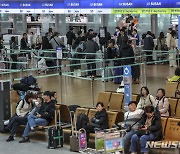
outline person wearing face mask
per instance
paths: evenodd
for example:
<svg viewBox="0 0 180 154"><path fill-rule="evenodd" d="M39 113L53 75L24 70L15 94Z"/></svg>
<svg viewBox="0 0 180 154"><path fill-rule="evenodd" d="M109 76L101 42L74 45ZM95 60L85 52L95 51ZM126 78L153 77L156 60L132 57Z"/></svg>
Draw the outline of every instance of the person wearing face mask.
<svg viewBox="0 0 180 154"><path fill-rule="evenodd" d="M146 154L148 154L149 150L147 146L146 148L147 141L160 141L162 138L162 126L161 119L160 115L156 112L154 106L146 106L145 109L145 114L143 114L142 118L139 123L139 128L137 132L136 130L136 134L135 134L131 137L131 141L130 150L131 154L137 154L137 148L140 140L141 146L141 153Z"/></svg>
<svg viewBox="0 0 180 154"><path fill-rule="evenodd" d="M138 109L144 109L146 105L147 106L150 105L154 105L155 99L152 95L149 94L149 89L146 87L142 87L141 90L141 96L139 102L137 106Z"/></svg>
<svg viewBox="0 0 180 154"><path fill-rule="evenodd" d="M106 67L113 67L114 65L114 61L113 60L116 56L117 52L117 48L115 48L115 40L111 39L108 44L107 50L105 54L105 59L112 59L105 62L106 63ZM108 76L109 77L113 77L114 73L114 72L113 68L109 68L105 74L104 76L107 77ZM112 80L111 78L110 80ZM108 79L107 80L108 82Z"/></svg>
<svg viewBox="0 0 180 154"><path fill-rule="evenodd" d="M154 105L159 111L161 115L162 116L169 117L169 110L168 112L169 108L169 103L168 98L165 97L165 89L160 88L160 89L157 90L157 97L155 101Z"/></svg>
<svg viewBox="0 0 180 154"><path fill-rule="evenodd" d="M117 25L116 30L114 34L114 36L118 37L117 36L119 35L120 31L120 26L119 28Z"/></svg>
<svg viewBox="0 0 180 154"><path fill-rule="evenodd" d="M27 122L27 116L31 109L32 109L33 105L33 97L34 97L32 93L28 93L23 100L20 101L16 109L16 114L11 118L9 123L7 127L6 126L5 130L9 130L10 131L10 135L6 141L8 142L13 141L14 141L14 137L18 129L19 125L25 125Z"/></svg>

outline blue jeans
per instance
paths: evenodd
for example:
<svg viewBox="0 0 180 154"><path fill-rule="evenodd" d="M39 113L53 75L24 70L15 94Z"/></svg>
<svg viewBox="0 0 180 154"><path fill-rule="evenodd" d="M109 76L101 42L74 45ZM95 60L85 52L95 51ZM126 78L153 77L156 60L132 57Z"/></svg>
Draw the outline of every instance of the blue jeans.
<svg viewBox="0 0 180 154"><path fill-rule="evenodd" d="M124 150L125 154L128 153L129 153L129 149L131 138L136 132L134 131L136 130L131 130L131 131L127 133L124 137Z"/></svg>
<svg viewBox="0 0 180 154"><path fill-rule="evenodd" d="M31 130L31 127L42 126L46 126L48 123L49 122L45 119L41 118L37 118L37 117L33 115L29 115L28 117L28 121L26 125L25 129L22 136L24 137L28 137Z"/></svg>
<svg viewBox="0 0 180 154"><path fill-rule="evenodd" d="M140 139L141 147L141 153L149 152L149 150L150 149L146 148L146 145L147 141L151 141L155 139L154 138L153 134L146 135L142 135L141 137L136 134L134 134L131 139L130 152L137 152L137 147Z"/></svg>

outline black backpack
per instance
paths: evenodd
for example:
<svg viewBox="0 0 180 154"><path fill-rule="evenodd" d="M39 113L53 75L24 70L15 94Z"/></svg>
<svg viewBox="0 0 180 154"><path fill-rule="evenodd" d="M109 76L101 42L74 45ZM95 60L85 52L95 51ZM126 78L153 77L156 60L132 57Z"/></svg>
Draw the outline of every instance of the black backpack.
<svg viewBox="0 0 180 154"><path fill-rule="evenodd" d="M76 126L77 130L82 129L80 128L85 128L89 122L88 116L82 113L80 113L77 117Z"/></svg>

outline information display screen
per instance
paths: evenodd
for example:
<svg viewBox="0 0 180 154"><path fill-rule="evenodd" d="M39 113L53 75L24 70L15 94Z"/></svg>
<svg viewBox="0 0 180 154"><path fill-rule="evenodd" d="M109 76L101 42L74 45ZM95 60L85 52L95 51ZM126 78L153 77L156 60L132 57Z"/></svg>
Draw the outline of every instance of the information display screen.
<svg viewBox="0 0 180 154"><path fill-rule="evenodd" d="M81 13L81 10L87 9L87 12L92 12L88 10L98 10L99 12L106 13L120 13L124 10L126 12L131 11L135 13L141 12L142 14L142 10L152 12L148 10L156 10L159 9L159 14L161 9L162 14L164 12L171 13L171 11L178 11L180 8L180 1L178 0L0 0L0 12L6 11L6 12L10 11L10 13L16 13L18 9L22 11L18 11L22 13L27 13L27 10L32 11L41 10L43 14L43 10L62 10L64 11L59 11L59 13L63 13L67 12L68 13L69 12L64 10L78 10L73 13ZM155 11L154 12L151 13L155 13Z"/></svg>

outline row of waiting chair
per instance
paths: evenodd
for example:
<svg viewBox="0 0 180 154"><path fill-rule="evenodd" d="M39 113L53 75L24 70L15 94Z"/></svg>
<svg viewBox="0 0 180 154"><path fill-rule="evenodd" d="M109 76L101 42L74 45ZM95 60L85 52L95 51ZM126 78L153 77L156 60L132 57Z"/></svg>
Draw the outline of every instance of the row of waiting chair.
<svg viewBox="0 0 180 154"><path fill-rule="evenodd" d="M112 111L124 111L124 93L107 92L100 92L98 98L99 99L96 101L101 102L104 104L105 109ZM137 101L138 103L139 99L139 95L137 94L132 94L132 99L133 101Z"/></svg>
<svg viewBox="0 0 180 154"><path fill-rule="evenodd" d="M163 117L161 118L163 129L163 140L166 141L180 141L180 119L171 117L172 118Z"/></svg>

